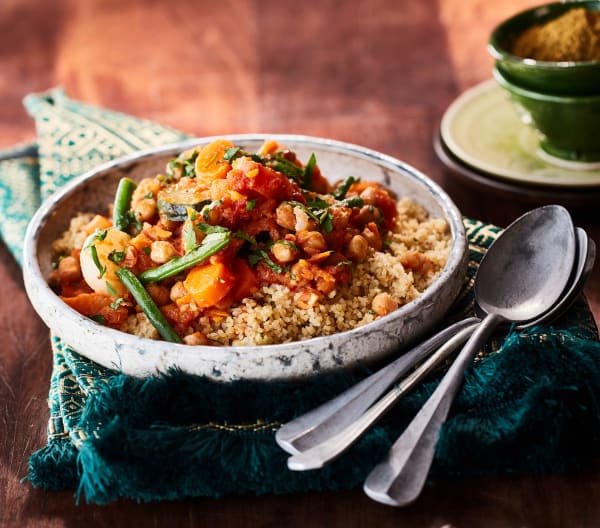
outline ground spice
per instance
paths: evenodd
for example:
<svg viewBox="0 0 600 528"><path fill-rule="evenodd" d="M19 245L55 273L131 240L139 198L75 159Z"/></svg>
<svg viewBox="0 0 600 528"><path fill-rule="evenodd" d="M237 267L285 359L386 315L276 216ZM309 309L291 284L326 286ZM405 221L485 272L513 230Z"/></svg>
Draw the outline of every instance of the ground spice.
<svg viewBox="0 0 600 528"><path fill-rule="evenodd" d="M557 18L542 24L534 26L526 30L516 39L512 51L514 55L524 58L531 58L543 61L579 61L600 60L600 11L595 11L582 8L574 8Z"/></svg>

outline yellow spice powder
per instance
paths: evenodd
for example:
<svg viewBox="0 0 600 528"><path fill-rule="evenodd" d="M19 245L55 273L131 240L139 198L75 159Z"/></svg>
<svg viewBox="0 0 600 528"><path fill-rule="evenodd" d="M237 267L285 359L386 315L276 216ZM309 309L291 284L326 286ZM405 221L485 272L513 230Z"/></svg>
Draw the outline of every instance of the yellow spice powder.
<svg viewBox="0 0 600 528"><path fill-rule="evenodd" d="M557 18L540 25L533 26L519 35L514 44L512 51L514 55L524 58L531 58L542 61L579 61L600 60L600 11L595 11L582 8L573 8Z"/></svg>

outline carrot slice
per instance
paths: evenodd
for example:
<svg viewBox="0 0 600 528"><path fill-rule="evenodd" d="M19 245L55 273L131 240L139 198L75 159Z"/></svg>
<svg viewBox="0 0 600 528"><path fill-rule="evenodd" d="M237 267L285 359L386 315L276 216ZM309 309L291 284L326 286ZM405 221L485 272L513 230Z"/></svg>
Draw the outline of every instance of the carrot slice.
<svg viewBox="0 0 600 528"><path fill-rule="evenodd" d="M190 270L184 282L185 287L194 300L197 306L201 308L207 308L215 305L228 294L235 284L236 277L231 270L221 262L217 261L196 266Z"/></svg>
<svg viewBox="0 0 600 528"><path fill-rule="evenodd" d="M228 161L224 159L225 154L227 150L235 146L232 142L222 139L218 139L206 145L199 150L195 162L195 170L196 178L208 187L214 179L224 179L231 167Z"/></svg>
<svg viewBox="0 0 600 528"><path fill-rule="evenodd" d="M239 301L254 294L258 290L259 284L257 275L254 269L250 267L246 260L237 257L233 262L233 271L237 277L237 281L232 291L234 301Z"/></svg>

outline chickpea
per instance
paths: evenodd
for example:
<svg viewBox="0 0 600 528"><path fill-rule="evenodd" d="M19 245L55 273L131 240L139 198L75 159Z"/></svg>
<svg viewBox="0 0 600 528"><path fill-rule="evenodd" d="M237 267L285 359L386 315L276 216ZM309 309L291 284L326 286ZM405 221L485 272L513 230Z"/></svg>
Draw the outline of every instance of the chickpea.
<svg viewBox="0 0 600 528"><path fill-rule="evenodd" d="M373 222L377 222L382 217L381 212L378 208L372 205L364 205L357 214L354 218L355 222L360 225L364 225Z"/></svg>
<svg viewBox="0 0 600 528"><path fill-rule="evenodd" d="M171 243L167 241L161 241L160 240L152 242L151 247L150 257L155 263L162 264L170 260L174 257L177 256L177 252Z"/></svg>
<svg viewBox="0 0 600 528"><path fill-rule="evenodd" d="M298 307L302 309L308 309L316 305L320 301L321 297L317 292L308 290L306 291L302 291L296 294L295 298L295 302Z"/></svg>
<svg viewBox="0 0 600 528"><path fill-rule="evenodd" d="M292 264L291 270L291 274L295 277L294 281L297 283L303 282L307 282L313 279L314 275L311 265L305 259L301 259L293 265Z"/></svg>
<svg viewBox="0 0 600 528"><path fill-rule="evenodd" d="M82 278L81 268L78 259L72 256L68 256L61 259L58 264L58 274L61 280L65 282L72 283L77 281Z"/></svg>
<svg viewBox="0 0 600 528"><path fill-rule="evenodd" d="M366 238L361 235L354 235L350 241L346 250L346 255L353 261L357 262L361 262L365 260L368 254L369 244Z"/></svg>
<svg viewBox="0 0 600 528"><path fill-rule="evenodd" d="M132 210L140 221L147 221L153 218L157 211L157 205L154 199L147 198L139 201L133 206L132 205Z"/></svg>
<svg viewBox="0 0 600 528"><path fill-rule="evenodd" d="M327 245L325 240L322 234L318 231L302 231L297 234L297 239L298 243L307 254L312 255L323 252L327 249Z"/></svg>
<svg viewBox="0 0 600 528"><path fill-rule="evenodd" d="M182 281L178 281L172 286L169 294L171 301L175 302L188 294L187 290L184 285Z"/></svg>
<svg viewBox="0 0 600 528"><path fill-rule="evenodd" d="M360 193L360 197L362 198L365 205L370 205L372 206L376 204L377 194L376 188L373 186L368 186Z"/></svg>
<svg viewBox="0 0 600 528"><path fill-rule="evenodd" d="M157 209L155 200L158 192L160 189L160 184L155 178L144 178L139 183L132 196L131 205L131 210L136 213L137 217L142 221L147 221L154 217Z"/></svg>
<svg viewBox="0 0 600 528"><path fill-rule="evenodd" d="M132 268L137 264L138 258L138 250L133 246L127 246L125 252L125 256L122 263L122 266Z"/></svg>
<svg viewBox="0 0 600 528"><path fill-rule="evenodd" d="M160 285L156 283L150 283L145 286L148 292L154 301L158 306L163 306L169 303L170 300L169 289L164 286Z"/></svg>
<svg viewBox="0 0 600 528"><path fill-rule="evenodd" d="M386 315L390 313L398 308L398 302L394 299L387 293L378 293L373 299L372 304L372 308L374 312L378 315L382 316Z"/></svg>
<svg viewBox="0 0 600 528"><path fill-rule="evenodd" d="M382 249L383 245L377 226L373 223L371 223L363 229L362 236L366 239L370 246L374 248L376 251L380 251Z"/></svg>
<svg viewBox="0 0 600 528"><path fill-rule="evenodd" d="M295 218L295 224L294 228L296 232L301 231L308 231L312 230L316 228L317 223L309 217L307 213L302 208L298 207L294 207L293 211Z"/></svg>
<svg viewBox="0 0 600 528"><path fill-rule="evenodd" d="M201 332L195 332L185 336L183 338L184 343L188 345L207 345L208 341L207 337Z"/></svg>
<svg viewBox="0 0 600 528"><path fill-rule="evenodd" d="M276 212L276 221L278 225L286 229L295 230L296 220L294 213L294 209L292 205L288 203L282 203L277 207Z"/></svg>
<svg viewBox="0 0 600 528"><path fill-rule="evenodd" d="M277 261L283 264L291 262L295 260L298 256L299 252L296 246L290 242L284 241L278 241L273 244L271 250L273 255Z"/></svg>

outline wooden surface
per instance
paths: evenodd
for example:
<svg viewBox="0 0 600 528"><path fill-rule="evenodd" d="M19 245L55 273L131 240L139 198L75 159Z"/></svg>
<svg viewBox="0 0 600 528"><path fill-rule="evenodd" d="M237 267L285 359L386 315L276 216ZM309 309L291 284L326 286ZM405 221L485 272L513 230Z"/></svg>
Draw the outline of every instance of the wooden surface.
<svg viewBox="0 0 600 528"><path fill-rule="evenodd" d="M307 2L276 0L170 1L150 0L1 0L0 5L0 149L35 137L34 127L21 105L23 95L61 85L74 98L158 121L197 135L249 132L285 132L324 136L363 144L407 161L444 186L465 214L504 226L532 204L484 193L457 182L436 157L431 142L445 108L462 91L491 76L492 61L486 51L486 41L493 26L506 16L535 3L530 0L362 0ZM0 312L0 526L172 526L271 527L282 526L473 527L583 527L600 526L600 467L570 477L518 477L447 482L428 488L414 506L397 510L370 501L361 491L257 497L229 497L218 501L201 499L141 505L125 501L103 507L74 504L73 492L52 493L36 490L20 480L26 475L28 455L45 444L46 402L51 362L47 332L26 299L19 268L0 244L0 281L3 300ZM597 211L572 211L576 219L600 245L600 228ZM600 317L600 273L598 265L586 291L597 321Z"/></svg>

